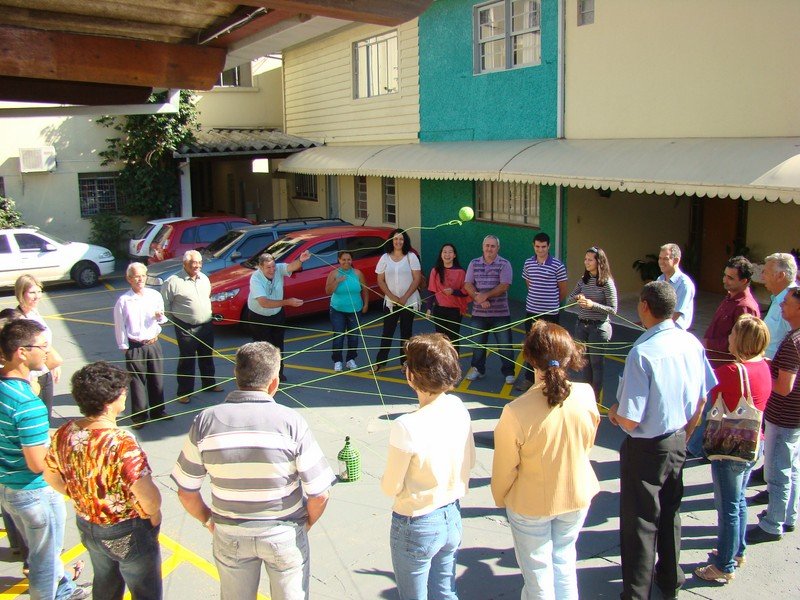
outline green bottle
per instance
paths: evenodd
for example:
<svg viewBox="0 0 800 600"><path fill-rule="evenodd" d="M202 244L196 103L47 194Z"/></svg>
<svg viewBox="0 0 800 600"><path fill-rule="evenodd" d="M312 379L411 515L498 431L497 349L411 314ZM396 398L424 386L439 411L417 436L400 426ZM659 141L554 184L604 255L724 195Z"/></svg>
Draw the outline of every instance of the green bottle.
<svg viewBox="0 0 800 600"><path fill-rule="evenodd" d="M361 461L360 452L350 444L350 436L345 437L345 445L339 453L337 457L339 462L339 479L344 482L350 482L358 480L361 475Z"/></svg>

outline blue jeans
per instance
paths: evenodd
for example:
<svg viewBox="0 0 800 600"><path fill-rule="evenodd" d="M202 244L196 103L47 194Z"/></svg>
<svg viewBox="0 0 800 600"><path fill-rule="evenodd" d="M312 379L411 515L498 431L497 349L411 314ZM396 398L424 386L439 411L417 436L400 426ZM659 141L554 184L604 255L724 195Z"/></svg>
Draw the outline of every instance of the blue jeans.
<svg viewBox="0 0 800 600"><path fill-rule="evenodd" d="M769 502L766 516L760 520L759 526L768 533L781 534L783 524L795 525L797 521L798 507L798 486L800 482L800 429L780 427L765 420L764 459L764 470L769 496Z"/></svg>
<svg viewBox="0 0 800 600"><path fill-rule="evenodd" d="M232 533L223 526L215 527L213 542L213 553L220 577L221 600L239 600L256 598L260 578L261 564L265 566L270 582L270 595L272 600L309 600L310 562L308 539L305 524L281 521L266 522L263 527L242 533Z"/></svg>
<svg viewBox="0 0 800 600"><path fill-rule="evenodd" d="M605 342L610 341L612 336L612 327L610 321L586 321L580 319L576 322L574 340L587 344L586 352L588 360L582 372L582 381L590 383L594 390L597 401L601 403L601 394L603 386Z"/></svg>
<svg viewBox="0 0 800 600"><path fill-rule="evenodd" d="M743 557L746 548L745 537L747 526L747 506L745 494L751 471L755 463L730 460L712 460L711 469L714 491L714 500L718 518L717 554L711 561L723 573L732 573L735 569L735 557Z"/></svg>
<svg viewBox="0 0 800 600"><path fill-rule="evenodd" d="M0 503L11 516L28 545L30 600L62 600L68 598L75 590L75 583L65 576L60 556L63 545L66 511L63 497L49 486L43 488L28 490L16 490L0 484Z"/></svg>
<svg viewBox="0 0 800 600"><path fill-rule="evenodd" d="M161 556L158 536L160 527L153 527L149 520L138 518L129 519L109 526L96 525L77 516L76 521L81 539L89 554L94 572L93 585L93 600L122 600L126 584L135 600L158 600L162 599Z"/></svg>
<svg viewBox="0 0 800 600"><path fill-rule="evenodd" d="M465 337L476 345L473 352L471 366L477 369L481 374L485 374L487 347L490 331L494 336L496 343L499 347L496 351L501 356L501 371L504 376L514 375L515 369L514 351L512 347L512 336L510 326L510 316L489 317L473 316L471 320L472 331Z"/></svg>
<svg viewBox="0 0 800 600"><path fill-rule="evenodd" d="M358 340L357 336L358 326L358 314L355 312L342 312L330 307L330 318L334 336L332 343L332 362L344 362L342 357L343 355L342 351L344 346L345 332L347 332L347 345L348 349L346 359L348 361L357 357L357 352Z"/></svg>
<svg viewBox="0 0 800 600"><path fill-rule="evenodd" d="M392 562L400 600L457 600L455 575L456 567L456 554L462 538L462 527L459 502L454 502L419 517L408 517L393 513L390 536Z"/></svg>
<svg viewBox="0 0 800 600"><path fill-rule="evenodd" d="M520 600L578 600L578 594L576 564L576 541L589 509L580 510L547 517L532 517L519 514L507 508L507 515L514 542L515 552L525 583Z"/></svg>

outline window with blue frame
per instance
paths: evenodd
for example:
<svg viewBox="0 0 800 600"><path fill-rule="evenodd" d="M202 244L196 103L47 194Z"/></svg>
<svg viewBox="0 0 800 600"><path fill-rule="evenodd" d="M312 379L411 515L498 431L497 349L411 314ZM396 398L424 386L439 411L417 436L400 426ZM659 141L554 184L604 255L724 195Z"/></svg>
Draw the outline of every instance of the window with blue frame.
<svg viewBox="0 0 800 600"><path fill-rule="evenodd" d="M474 6L474 73L483 73L541 64L541 31L540 26L541 4L540 0L502 0Z"/></svg>

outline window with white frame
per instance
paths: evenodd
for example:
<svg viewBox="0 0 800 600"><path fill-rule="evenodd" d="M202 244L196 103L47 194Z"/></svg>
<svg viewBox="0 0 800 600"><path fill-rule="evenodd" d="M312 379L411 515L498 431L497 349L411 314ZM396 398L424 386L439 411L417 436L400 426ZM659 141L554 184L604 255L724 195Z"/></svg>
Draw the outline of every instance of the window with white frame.
<svg viewBox="0 0 800 600"><path fill-rule="evenodd" d="M252 70L250 62L242 65L228 69L222 72L219 77L215 87L252 87Z"/></svg>
<svg viewBox="0 0 800 600"><path fill-rule="evenodd" d="M502 0L476 6L474 10L474 73L480 73L511 69L521 67L541 64L541 33L540 26L541 4L540 0Z"/></svg>
<svg viewBox="0 0 800 600"><path fill-rule="evenodd" d="M539 207L539 186L535 184L528 184L512 182L477 181L475 185L475 190L477 213L477 218L481 220L538 227L540 222Z"/></svg>
<svg viewBox="0 0 800 600"><path fill-rule="evenodd" d="M316 175L298 174L293 175L293 198L316 201L318 200L317 189L317 179Z"/></svg>
<svg viewBox="0 0 800 600"><path fill-rule="evenodd" d="M397 224L397 204L396 179L392 177L382 177L383 218L383 222L389 224Z"/></svg>
<svg viewBox="0 0 800 600"><path fill-rule="evenodd" d="M397 30L380 35L372 37L353 43L353 52L354 98L366 98L399 92L398 45Z"/></svg>
<svg viewBox="0 0 800 600"><path fill-rule="evenodd" d="M356 219L364 219L368 218L367 187L367 176L355 176L355 215Z"/></svg>
<svg viewBox="0 0 800 600"><path fill-rule="evenodd" d="M116 189L116 181L117 173L90 173L88 174L78 174L79 186L80 212L82 219L103 213L118 213L122 207L122 203Z"/></svg>
<svg viewBox="0 0 800 600"><path fill-rule="evenodd" d="M580 26L594 23L595 4L594 0L577 0L577 25Z"/></svg>

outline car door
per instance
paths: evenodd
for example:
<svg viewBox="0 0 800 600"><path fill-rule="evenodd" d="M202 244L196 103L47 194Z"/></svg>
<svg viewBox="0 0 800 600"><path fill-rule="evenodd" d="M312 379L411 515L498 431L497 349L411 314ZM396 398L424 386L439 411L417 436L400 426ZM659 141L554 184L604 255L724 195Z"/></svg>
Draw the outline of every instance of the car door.
<svg viewBox="0 0 800 600"><path fill-rule="evenodd" d="M13 287L16 280L24 272L21 268L21 263L16 243L13 238L13 234L9 231L0 231L0 286L5 287Z"/></svg>
<svg viewBox="0 0 800 600"><path fill-rule="evenodd" d="M44 281L50 281L62 279L64 275L64 267L61 263L66 258L54 242L35 233L27 232L16 232L13 234L19 253L19 263L23 273L29 273Z"/></svg>
<svg viewBox="0 0 800 600"><path fill-rule="evenodd" d="M375 269L378 261L384 252L385 239L377 236L354 235L343 240L344 244L344 248L350 252L353 258L353 267L361 271L364 276L365 280L371 291L369 295L370 303L382 297L377 284L377 277L375 273Z"/></svg>
<svg viewBox="0 0 800 600"><path fill-rule="evenodd" d="M329 309L329 296L325 292L325 282L328 274L337 263L337 257L340 246L340 239L331 239L303 246L310 251L311 256L303 265L301 270L294 273L290 278L286 279L284 286L284 298L295 297L304 300L304 306L287 310L287 315L298 314L305 314L324 311ZM299 256L300 252L296 252L291 260L295 260Z"/></svg>

